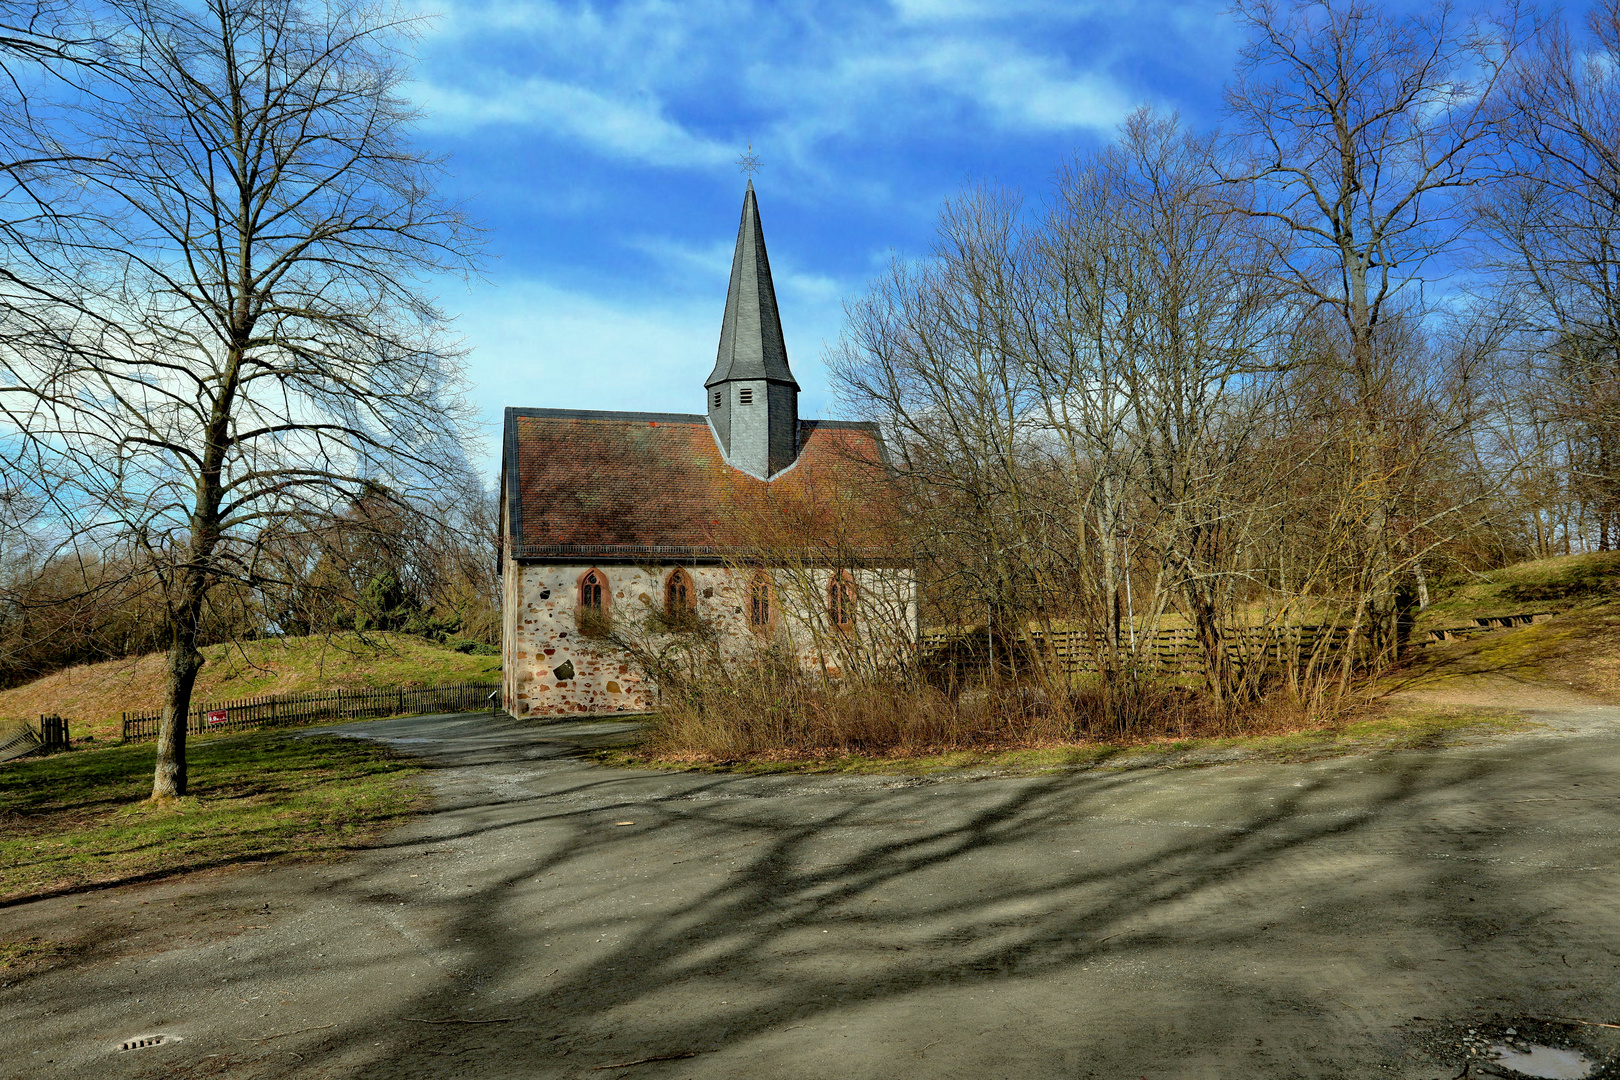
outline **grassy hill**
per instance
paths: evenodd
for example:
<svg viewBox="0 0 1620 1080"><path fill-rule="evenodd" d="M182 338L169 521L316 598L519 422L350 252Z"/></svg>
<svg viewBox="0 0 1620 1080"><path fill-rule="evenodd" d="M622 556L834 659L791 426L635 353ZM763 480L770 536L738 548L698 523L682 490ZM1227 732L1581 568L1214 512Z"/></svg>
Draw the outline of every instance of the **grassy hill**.
<svg viewBox="0 0 1620 1080"><path fill-rule="evenodd" d="M194 700L199 703L320 689L390 686L423 686L499 681L500 657L462 654L408 634L376 633L364 635L279 639L203 648L206 660L198 677ZM94 735L98 741L117 736L120 713L160 708L166 680L163 653L68 668L0 693L0 717L33 717L54 712L70 719L72 736Z"/></svg>
<svg viewBox="0 0 1620 1080"><path fill-rule="evenodd" d="M1620 551L1569 556L1517 564L1451 585L1422 614L1416 626L1420 636L1429 629L1469 626L1475 618L1550 612L1554 618L1531 625L1479 635L1467 640L1427 646L1401 681L1407 687L1426 691L1482 689L1500 694L1516 686L1527 703L1547 694L1577 695L1620 703Z"/></svg>

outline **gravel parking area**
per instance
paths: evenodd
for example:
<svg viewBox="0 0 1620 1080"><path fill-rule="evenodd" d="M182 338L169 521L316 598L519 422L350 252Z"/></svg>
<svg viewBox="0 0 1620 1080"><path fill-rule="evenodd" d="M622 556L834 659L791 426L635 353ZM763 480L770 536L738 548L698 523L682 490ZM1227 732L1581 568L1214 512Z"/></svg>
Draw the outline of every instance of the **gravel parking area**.
<svg viewBox="0 0 1620 1080"><path fill-rule="evenodd" d="M33 941L37 959L0 976L6 1046L0 1076L879 1078L1457 1077L1508 1047L1520 1063L1553 1060L1509 1045L1517 1039L1579 1057L1594 1077L1620 1049L1620 1030L1567 1021L1620 1023L1620 709L1547 712L1537 733L1462 748L1400 752L1299 763L1085 771L1022 778L758 777L619 771L581 761L578 748L626 736L628 723L537 724L478 716L424 717L323 729L385 740L428 759L437 809L345 863L249 867L0 908L0 942Z"/></svg>

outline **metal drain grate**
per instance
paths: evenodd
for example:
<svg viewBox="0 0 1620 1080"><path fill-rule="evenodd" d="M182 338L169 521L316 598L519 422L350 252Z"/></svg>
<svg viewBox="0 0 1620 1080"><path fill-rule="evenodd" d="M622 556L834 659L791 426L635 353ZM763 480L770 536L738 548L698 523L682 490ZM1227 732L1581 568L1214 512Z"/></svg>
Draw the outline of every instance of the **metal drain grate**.
<svg viewBox="0 0 1620 1080"><path fill-rule="evenodd" d="M171 1037L163 1034L154 1034L132 1038L121 1043L119 1047L120 1051L126 1051L160 1045L172 1040Z"/></svg>

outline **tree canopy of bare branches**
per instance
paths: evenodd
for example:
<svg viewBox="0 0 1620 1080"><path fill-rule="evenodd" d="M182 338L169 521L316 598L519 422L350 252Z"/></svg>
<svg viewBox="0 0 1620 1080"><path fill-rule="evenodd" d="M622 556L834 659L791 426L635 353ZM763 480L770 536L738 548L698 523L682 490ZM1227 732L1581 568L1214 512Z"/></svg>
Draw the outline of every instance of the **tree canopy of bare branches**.
<svg viewBox="0 0 1620 1080"><path fill-rule="evenodd" d="M1521 404L1515 417L1526 467L1540 493L1525 490L1529 503L1540 506L1575 500L1596 519L1600 550L1620 542L1620 67L1620 4L1604 0L1589 10L1580 33L1556 22L1517 60L1505 85L1510 135L1503 180L1474 200L1487 254L1482 263L1499 306L1517 330L1520 361L1510 376L1519 384Z"/></svg>
<svg viewBox="0 0 1620 1080"><path fill-rule="evenodd" d="M280 0L183 4L156 0L110 0L101 28L120 74L75 102L83 156L94 161L79 181L99 225L64 238L52 255L78 268L77 290L53 306L54 341L10 350L0 360L0 398L9 468L50 480L55 510L75 543L126 552L156 576L163 598L169 680L153 795L162 799L186 792L185 722L197 669L199 620L211 591L262 586L277 572L266 552L287 538L315 529L362 495L400 500L454 477L464 423L459 352L429 291L435 276L468 270L478 238L460 210L435 195L436 162L411 146L412 110L400 95L411 24L377 8Z"/></svg>

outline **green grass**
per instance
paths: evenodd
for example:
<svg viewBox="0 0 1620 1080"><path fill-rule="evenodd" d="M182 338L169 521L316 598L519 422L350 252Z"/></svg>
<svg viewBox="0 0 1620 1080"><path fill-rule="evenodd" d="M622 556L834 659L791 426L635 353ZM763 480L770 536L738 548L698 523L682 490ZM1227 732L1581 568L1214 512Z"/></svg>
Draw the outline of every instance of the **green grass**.
<svg viewBox="0 0 1620 1080"><path fill-rule="evenodd" d="M640 751L635 746L604 748L590 755L602 764L616 767L750 774L822 774L933 775L990 771L1003 775L1030 775L1101 767L1196 766L1215 760L1297 761L1369 752L1444 746L1471 737L1523 730L1533 726L1520 712L1502 709L1403 706L1359 719L1288 734L1123 742L1098 742L1028 749L996 750L962 750L910 757L814 756L711 762L658 758Z"/></svg>
<svg viewBox="0 0 1620 1080"><path fill-rule="evenodd" d="M24 940L5 942L0 942L0 971L19 966L37 964L65 953L65 949L60 943L44 941L36 936Z"/></svg>
<svg viewBox="0 0 1620 1080"><path fill-rule="evenodd" d="M1574 555L1521 563L1481 574L1456 579L1437 587L1435 602L1420 615L1418 629L1471 623L1474 618L1537 612L1563 613L1596 607L1608 607L1620 599L1620 551Z"/></svg>
<svg viewBox="0 0 1620 1080"><path fill-rule="evenodd" d="M0 766L0 902L99 885L138 880L245 861L291 856L324 858L363 848L379 833L425 805L428 796L413 778L423 768L379 745L357 740L261 733L192 740L187 747L191 794L167 807L143 802L150 791L156 751L149 745L81 751Z"/></svg>
<svg viewBox="0 0 1620 1080"><path fill-rule="evenodd" d="M213 668L206 685L210 696L246 697L287 691L280 687L291 678L309 684L309 688L423 686L498 680L501 666L500 656L464 654L413 635L400 633L372 633L364 636L349 634L330 637L287 638L232 646L213 646L203 650Z"/></svg>
<svg viewBox="0 0 1620 1080"><path fill-rule="evenodd" d="M1537 624L1479 634L1461 641L1428 645L1388 681L1390 686L1413 691L1463 690L1480 685L1480 676L1507 681L1531 694L1539 686L1575 692L1605 700L1620 699L1620 552L1582 554L1523 563L1448 583L1418 621L1417 629L1466 626L1481 617L1547 612L1555 617Z"/></svg>

